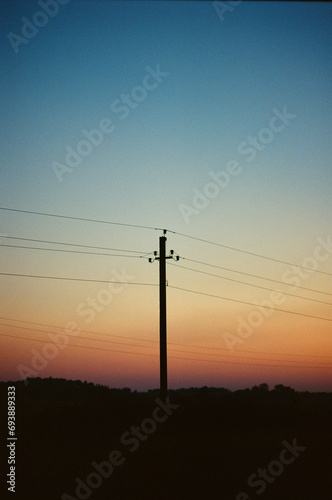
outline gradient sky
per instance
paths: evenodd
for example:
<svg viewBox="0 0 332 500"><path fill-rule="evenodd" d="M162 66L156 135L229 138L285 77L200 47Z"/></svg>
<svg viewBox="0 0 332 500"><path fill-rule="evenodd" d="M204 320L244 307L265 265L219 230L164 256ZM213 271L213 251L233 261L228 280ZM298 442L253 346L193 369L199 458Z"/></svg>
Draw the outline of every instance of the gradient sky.
<svg viewBox="0 0 332 500"><path fill-rule="evenodd" d="M155 2L69 1L50 19L35 14L42 10L36 1L2 1L0 5L1 59L1 207L163 228L306 267L322 241L331 240L331 45L330 32L332 7L329 3L243 2L220 19L212 2ZM284 295L280 309L331 319L331 246L319 253L327 257L316 265L319 272L299 274L291 266L168 233L166 245L182 257L284 282L280 284L183 260L167 263L168 291L169 384L171 388L211 385L236 389L262 383L290 385L298 389L331 390L332 343L331 322L275 311L230 350L226 334L236 336L240 323L254 317L255 306L176 290L173 286L252 303L270 300L270 291L183 269L183 266L316 300L307 300ZM112 301L88 316L86 300L102 297L106 284L47 280L0 275L0 316L11 320L0 319L1 379L21 379L17 366L30 367L34 355L48 344L27 339L49 340L48 332L62 332L70 321L83 331L38 372L38 376L66 377L141 390L158 386L158 287L130 285L112 295ZM0 272L109 280L124 272L132 281L158 284L158 263L149 264L146 259L99 256L9 248L5 244L57 248L61 246L0 238ZM54 241L139 251L141 255L158 249L159 231L54 218L0 210L0 233L5 236ZM76 149L81 141L106 118L114 127L71 172L64 172L60 183L54 169L55 162L66 165L67 148ZM237 174L213 197L194 200L208 191L212 173L225 172L231 162L236 162ZM139 88L158 64L163 75L155 88L143 94ZM271 131L270 120L284 109L292 116L279 132ZM23 30L26 20L47 23L33 36ZM139 97L119 113L120 100L133 93ZM13 34L30 36L14 50ZM105 337L84 331L120 336L104 343ZM247 145L260 136L265 144ZM193 209L185 221L184 209ZM74 348L73 344L100 349Z"/></svg>

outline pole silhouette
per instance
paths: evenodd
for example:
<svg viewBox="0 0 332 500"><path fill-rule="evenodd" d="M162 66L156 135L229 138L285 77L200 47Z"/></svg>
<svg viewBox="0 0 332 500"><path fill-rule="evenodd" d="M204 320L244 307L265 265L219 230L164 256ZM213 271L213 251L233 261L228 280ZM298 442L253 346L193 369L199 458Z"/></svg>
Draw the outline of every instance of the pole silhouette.
<svg viewBox="0 0 332 500"><path fill-rule="evenodd" d="M179 256L174 257L174 251L170 250L170 255L166 257L166 230L164 230L163 235L159 239L159 257L157 256L157 252L154 252L155 258L149 258L149 262L153 262L155 260L159 260L159 306L160 328L160 335L159 333L160 341L160 399L165 402L167 397L168 390L167 373L167 327L166 292L166 259L172 258L179 261Z"/></svg>
<svg viewBox="0 0 332 500"><path fill-rule="evenodd" d="M161 236L159 242L159 278L160 318L160 396L162 400L166 400L168 387L167 376L167 340L166 307L166 236Z"/></svg>

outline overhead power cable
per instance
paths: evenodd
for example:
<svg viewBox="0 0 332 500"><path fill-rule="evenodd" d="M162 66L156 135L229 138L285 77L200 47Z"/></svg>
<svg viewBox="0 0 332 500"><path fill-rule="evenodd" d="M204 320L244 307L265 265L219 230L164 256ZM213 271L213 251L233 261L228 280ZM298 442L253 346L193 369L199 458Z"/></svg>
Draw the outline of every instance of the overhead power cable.
<svg viewBox="0 0 332 500"><path fill-rule="evenodd" d="M28 275L13 273L6 273L0 272L0 275L18 277L35 278L55 280L76 281L83 282L106 283L122 284L131 285L139 285L154 286L158 286L158 284L151 283L131 282L124 282L108 280L83 279L82 278L60 277L50 276L32 275Z"/></svg>
<svg viewBox="0 0 332 500"><path fill-rule="evenodd" d="M111 349L88 346L72 344L69 344L66 346L71 347L84 348L89 349L105 351L117 353L129 354L142 355L158 357L158 354L142 353L138 352L124 351L120 351ZM50 343L50 341L49 340L45 340L28 337L24 337L20 336L5 334L1 333L0 335L2 336L20 339L25 340L34 341L44 343Z"/></svg>
<svg viewBox="0 0 332 500"><path fill-rule="evenodd" d="M0 210L3 210L13 212L23 213L42 216L74 220L89 222L121 226L127 227L147 229L154 230L163 230L163 228L156 228L156 227L140 225L123 223L111 221L78 217L55 214L46 213L34 211L30 211L18 209L14 209L5 207L0 207Z"/></svg>
<svg viewBox="0 0 332 500"><path fill-rule="evenodd" d="M299 369L297 368L306 369L329 369L329 367L306 365L305 366L299 365L280 365L256 363L242 363L234 361L225 361L197 358L192 358L175 356L171 356L170 359L177 359L181 360L194 361L211 362L221 364L231 364L251 366L251 367L256 368L260 366L268 367L272 367L285 368L285 367ZM83 348L104 351L115 353L149 356L156 357L160 356L157 354L144 353L128 351L122 351L110 349L88 346L70 344L69 347ZM34 341L44 343L50 343L46 340L32 338L28 337L15 336L7 334L0 334L1 335L6 337L10 337L16 339L20 339L30 341Z"/></svg>
<svg viewBox="0 0 332 500"><path fill-rule="evenodd" d="M107 253L93 252L81 251L77 250L57 249L37 247L33 247L25 246L14 245L0 244L0 247L6 247L22 249L30 250L49 251L54 252L69 253L90 255L103 256L131 258L143 258L143 256L139 255L115 254Z"/></svg>
<svg viewBox="0 0 332 500"><path fill-rule="evenodd" d="M307 354L283 353L260 351L241 350L237 350L236 353L262 354L269 355L288 356L310 358L314 357L321 358L332 358L332 356L324 354L320 355ZM123 336L111 334L107 334L88 330L84 330L78 329L77 331L81 332L95 335L99 335L109 337L113 337L122 339L135 340L142 342L154 343L159 345L159 341L134 337ZM228 348L205 346L194 345L190 344L178 343L169 342L168 344L178 346L193 348L210 350L217 351L225 351L230 352ZM23 323L59 329L64 329L64 327L55 325L21 320L5 317L0 317L1 320ZM10 326L17 326L15 325L7 325ZM61 335L67 335L66 333Z"/></svg>
<svg viewBox="0 0 332 500"><path fill-rule="evenodd" d="M108 339L107 340L85 337L80 335L79 338L85 340L96 342L104 342L113 344L117 344L132 347L136 347L150 349L158 349L158 346L144 346L136 344L124 342L116 341ZM171 348L170 347L169 351L181 353L185 354L189 354L209 356L228 358L229 356L222 354L216 353L211 353L197 352L189 350L182 350ZM41 330L24 326L11 325L4 323L0 323L1 326L7 326L20 329L29 330L37 332L50 333L45 330ZM274 362L279 360L273 359L260 358L247 356L244 358L238 357L238 359L243 360L268 361ZM283 364L284 362L286 367L288 362L289 363L315 364L315 362L296 360L282 360ZM319 365L326 365L330 366L331 363L320 362ZM59 341L59 344L64 345L70 345L68 344L61 344ZM77 336L68 336L72 338ZM53 342L56 344L58 342Z"/></svg>
<svg viewBox="0 0 332 500"><path fill-rule="evenodd" d="M316 302L328 305L332 305L331 303L314 299L297 295L286 292L281 292L281 291L257 285L242 281L231 278L226 277L191 268L177 264L176 265L171 263L169 264L171 265L185 269L195 272L207 275L226 280L258 288L274 292L280 293L297 298Z"/></svg>
<svg viewBox="0 0 332 500"><path fill-rule="evenodd" d="M228 268L196 260L184 257L181 257L181 259L187 260L187 261L219 269L229 271L234 273L241 274L252 277L281 284L286 286L290 286L312 292L320 293L326 295L332 296L332 293L330 293L314 289L311 289L306 287L294 285L289 284L282 281L264 277L262 276L256 275L242 271L235 270Z"/></svg>
<svg viewBox="0 0 332 500"><path fill-rule="evenodd" d="M136 344L132 344L125 342L116 341L109 339L109 335L107 340L100 339L82 336L80 334L78 338L95 342L105 342L123 345L133 347L138 347L150 349L158 349L158 346L143 346ZM8 326L14 328L22 329L25 330L29 330L37 332L48 333L52 333L45 330L24 326L12 325L5 323L0 323L1 326ZM76 338L76 335L68 335L68 337L72 338ZM61 344L64 345L69 345L67 344ZM129 340L133 340L135 339L131 339Z"/></svg>
<svg viewBox="0 0 332 500"><path fill-rule="evenodd" d="M274 258L253 252L246 251L241 249L212 241L178 232L163 228L141 225L123 223L112 221L107 221L103 220L86 218L46 213L34 211L30 211L5 207L0 207L0 210L43 216L82 221L121 226L126 227L138 228L162 231L166 231L173 234L209 244L256 257L267 260L292 266L312 272L328 275L332 275L332 273L319 270L314 270L303 266L279 259Z"/></svg>
<svg viewBox="0 0 332 500"><path fill-rule="evenodd" d="M322 271L318 270L314 270L303 266L286 261L266 256L252 252L247 251L233 247L196 237L181 233L172 231L174 234L205 243L235 251L245 254L257 257L263 259L280 263L293 266L299 268L313 272L315 272L327 275L332 275L332 273Z"/></svg>
<svg viewBox="0 0 332 500"><path fill-rule="evenodd" d="M220 299L234 302L261 308L270 309L281 312L302 316L326 321L332 321L332 318L326 318L307 314L303 313L276 308L275 307L271 308L269 306L259 305L253 303L230 298L216 295L198 291L177 287L172 285L168 285L169 288L180 290L192 293L206 296Z"/></svg>
<svg viewBox="0 0 332 500"><path fill-rule="evenodd" d="M74 243L54 241L50 240L44 240L28 238L9 236L5 235L5 236L1 235L1 238L12 239L16 240L43 243L60 245L86 248L102 250L114 251L118 251L130 253L145 254L145 252L141 251L132 250L106 247L87 245Z"/></svg>
<svg viewBox="0 0 332 500"><path fill-rule="evenodd" d="M135 340L142 342L157 343L158 345L158 341L133 337L123 336L111 334L106 334L104 333L87 330L83 330L79 328L77 331L81 332L95 335L99 335L107 337L113 337L122 339ZM55 325L36 322L25 321L4 317L0 317L0 319L10 321L35 325L58 329L64 329L64 327L59 326ZM66 335L70 336L70 334L64 333L58 333L61 335ZM15 325L7 325L10 326L17 326Z"/></svg>

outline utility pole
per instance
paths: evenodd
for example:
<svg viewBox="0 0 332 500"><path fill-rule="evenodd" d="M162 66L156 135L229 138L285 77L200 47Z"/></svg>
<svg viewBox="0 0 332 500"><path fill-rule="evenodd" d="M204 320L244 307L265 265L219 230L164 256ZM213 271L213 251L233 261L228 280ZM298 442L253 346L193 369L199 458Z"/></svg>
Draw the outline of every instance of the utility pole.
<svg viewBox="0 0 332 500"><path fill-rule="evenodd" d="M179 260L179 256L174 257L174 251L170 250L170 255L166 257L166 230L163 230L163 235L159 239L159 256L157 256L157 251L154 252L154 258L149 258L149 262L151 263L155 260L159 260L159 289L160 311L160 397L162 401L166 402L168 388L167 385L167 326L166 303L166 259L170 259L172 258L177 261Z"/></svg>

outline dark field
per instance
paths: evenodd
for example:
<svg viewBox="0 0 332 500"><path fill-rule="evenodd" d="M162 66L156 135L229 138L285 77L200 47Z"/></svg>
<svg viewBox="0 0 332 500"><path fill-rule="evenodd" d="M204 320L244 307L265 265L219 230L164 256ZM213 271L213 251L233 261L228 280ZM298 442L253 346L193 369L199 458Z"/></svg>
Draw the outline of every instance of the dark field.
<svg viewBox="0 0 332 500"><path fill-rule="evenodd" d="M1 383L1 434L2 480L0 497L29 500L110 499L165 499L169 500L196 499L249 500L330 500L332 496L331 472L332 468L331 449L332 393L299 393L281 386L269 392L265 386L249 390L233 392L223 389L194 389L170 391L170 405L166 409L155 401L159 392L132 393L129 389L113 390L91 384L54 379L32 379L26 387L23 382ZM7 455L7 385L16 385L16 493L8 492L4 477L8 472ZM76 478L80 478L86 486L75 492L78 485ZM102 473L96 469L103 461Z"/></svg>

